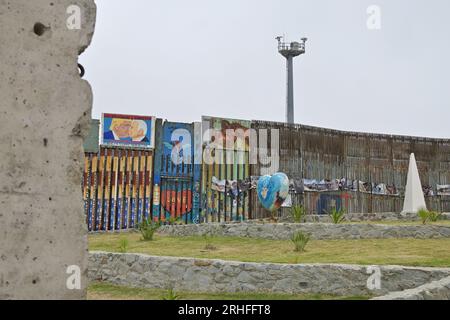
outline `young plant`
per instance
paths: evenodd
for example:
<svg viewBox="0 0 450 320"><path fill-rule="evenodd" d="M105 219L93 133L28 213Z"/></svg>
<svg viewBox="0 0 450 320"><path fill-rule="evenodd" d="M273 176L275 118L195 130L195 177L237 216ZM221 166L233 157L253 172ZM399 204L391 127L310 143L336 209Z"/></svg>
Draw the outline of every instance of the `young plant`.
<svg viewBox="0 0 450 320"><path fill-rule="evenodd" d="M151 222L147 221L149 220L143 220L142 223L139 224L139 230L142 236L142 240L145 241L152 241L153 239L154 234L161 225L159 224L161 223Z"/></svg>
<svg viewBox="0 0 450 320"><path fill-rule="evenodd" d="M305 220L304 219L306 213L304 207L300 205L295 205L297 206L293 206L290 211L292 217L295 223L300 223Z"/></svg>
<svg viewBox="0 0 450 320"><path fill-rule="evenodd" d="M270 221L271 220L270 222L277 223L278 221L278 211L276 210L272 212L271 213L271 217Z"/></svg>
<svg viewBox="0 0 450 320"><path fill-rule="evenodd" d="M212 244L211 240L212 238L213 237L206 234L203 235L203 236L205 243L204 250L214 250L217 248Z"/></svg>
<svg viewBox="0 0 450 320"><path fill-rule="evenodd" d="M430 218L430 212L428 210L424 209L420 209L418 212L418 215L422 223L423 224L425 225L427 223Z"/></svg>
<svg viewBox="0 0 450 320"><path fill-rule="evenodd" d="M169 225L176 225L174 224L178 221L177 220L176 218L171 216L168 220Z"/></svg>
<svg viewBox="0 0 450 320"><path fill-rule="evenodd" d="M126 253L128 251L128 247L129 243L128 239L124 238L122 238L121 240L120 238L119 251L121 253Z"/></svg>
<svg viewBox="0 0 450 320"><path fill-rule="evenodd" d="M305 248L310 239L310 236L300 231L297 231L292 235L291 240L293 243L295 248L294 251L299 252L304 252L305 250Z"/></svg>
<svg viewBox="0 0 450 320"><path fill-rule="evenodd" d="M181 297L179 296L175 293L175 292L173 288L169 288L165 296L162 297L162 300L177 300Z"/></svg>
<svg viewBox="0 0 450 320"><path fill-rule="evenodd" d="M442 216L442 214L435 211L430 211L429 214L429 220L432 222L437 222Z"/></svg>
<svg viewBox="0 0 450 320"><path fill-rule="evenodd" d="M334 207L331 211L330 215L329 213L331 219L334 224L338 224L344 221L345 217L345 212L342 208L339 210L338 210L335 208Z"/></svg>

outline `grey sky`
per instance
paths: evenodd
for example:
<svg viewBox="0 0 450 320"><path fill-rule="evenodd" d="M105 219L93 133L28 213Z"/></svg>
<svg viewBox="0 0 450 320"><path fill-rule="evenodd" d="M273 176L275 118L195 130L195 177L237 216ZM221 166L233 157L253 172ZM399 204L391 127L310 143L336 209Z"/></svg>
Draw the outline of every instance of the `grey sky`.
<svg viewBox="0 0 450 320"><path fill-rule="evenodd" d="M98 7L96 31L92 45L80 58L94 91L94 117L98 118L102 112L124 113L152 115L173 121L187 122L200 121L201 114L234 118L285 121L285 60L277 53L275 36L285 34L288 40L298 40L303 36L309 37L306 54L294 61L295 119L297 123L347 130L450 138L450 0L414 1L398 0L186 0L96 0ZM381 30L375 31L366 29L367 7L372 4L379 5L382 11Z"/></svg>

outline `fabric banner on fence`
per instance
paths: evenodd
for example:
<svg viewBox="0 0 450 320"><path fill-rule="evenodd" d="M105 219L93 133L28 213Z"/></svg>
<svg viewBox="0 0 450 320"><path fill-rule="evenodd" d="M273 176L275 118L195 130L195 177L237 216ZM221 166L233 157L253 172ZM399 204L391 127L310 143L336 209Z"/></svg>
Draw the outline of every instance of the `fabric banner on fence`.
<svg viewBox="0 0 450 320"><path fill-rule="evenodd" d="M345 191L357 191L358 189L358 181L356 180L350 180L345 178L341 178L339 182L339 189Z"/></svg>
<svg viewBox="0 0 450 320"><path fill-rule="evenodd" d="M225 192L226 180L220 180L213 176L212 179L211 189L215 191L222 192L222 193Z"/></svg>
<svg viewBox="0 0 450 320"><path fill-rule="evenodd" d="M290 194L289 193L285 200L282 204L281 207L288 207L288 208L292 207L292 198Z"/></svg>
<svg viewBox="0 0 450 320"><path fill-rule="evenodd" d="M312 179L303 179L304 190L307 191L314 191L318 192L329 191L338 191L339 189L339 184L337 179L333 180L327 180L323 179L319 181L320 180Z"/></svg>
<svg viewBox="0 0 450 320"><path fill-rule="evenodd" d="M437 194L441 196L449 196L450 194L450 185L437 185Z"/></svg>
<svg viewBox="0 0 450 320"><path fill-rule="evenodd" d="M212 176L211 190L217 191L223 193L226 191L230 196L237 197L241 193L249 191L249 190L257 187L253 184L251 179L239 180L220 180L214 176Z"/></svg>
<svg viewBox="0 0 450 320"><path fill-rule="evenodd" d="M289 192L292 193L296 194L300 194L304 192L304 188L303 179L290 179L289 184Z"/></svg>
<svg viewBox="0 0 450 320"><path fill-rule="evenodd" d="M374 183L359 181L359 188L360 192L365 193L370 193L378 195L393 195L398 196L399 194L395 185L387 185L384 183Z"/></svg>
<svg viewBox="0 0 450 320"><path fill-rule="evenodd" d="M388 194L387 188L386 184L382 183L378 184L376 184L372 190L372 192L373 194L384 195Z"/></svg>
<svg viewBox="0 0 450 320"><path fill-rule="evenodd" d="M426 186L422 186L423 191L424 195L424 196L428 196L430 197L435 195L435 193L432 188L431 186L427 185Z"/></svg>
<svg viewBox="0 0 450 320"><path fill-rule="evenodd" d="M359 191L363 193L372 193L373 185L372 183L361 181L359 181Z"/></svg>

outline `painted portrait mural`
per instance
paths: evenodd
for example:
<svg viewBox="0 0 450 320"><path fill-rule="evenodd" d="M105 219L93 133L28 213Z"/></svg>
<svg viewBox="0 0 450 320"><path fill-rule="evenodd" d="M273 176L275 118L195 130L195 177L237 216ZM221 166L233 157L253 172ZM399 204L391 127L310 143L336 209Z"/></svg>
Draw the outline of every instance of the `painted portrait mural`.
<svg viewBox="0 0 450 320"><path fill-rule="evenodd" d="M202 165L202 221L207 222L240 221L248 219L249 207L250 174L249 155L249 137L251 126L251 121L235 119L204 116L202 118L202 133L204 148L204 154L209 155L214 154L212 162L208 163L205 160ZM222 149L225 152L217 152Z"/></svg>
<svg viewBox="0 0 450 320"><path fill-rule="evenodd" d="M150 149L154 148L155 117L131 115L109 114L103 113L102 117L100 133L100 144L104 146L120 146L125 147Z"/></svg>
<svg viewBox="0 0 450 320"><path fill-rule="evenodd" d="M226 149L249 151L249 144L248 131L251 127L251 121L244 120L203 116L202 118L203 142L207 144L219 137L222 141L215 141L221 148ZM209 130L207 134L206 130Z"/></svg>

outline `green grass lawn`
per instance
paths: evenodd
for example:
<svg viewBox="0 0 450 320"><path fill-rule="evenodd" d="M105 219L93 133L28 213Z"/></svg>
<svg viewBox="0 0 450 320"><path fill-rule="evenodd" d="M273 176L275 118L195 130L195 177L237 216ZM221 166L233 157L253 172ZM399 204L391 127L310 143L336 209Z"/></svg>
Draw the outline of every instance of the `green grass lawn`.
<svg viewBox="0 0 450 320"><path fill-rule="evenodd" d="M307 244L305 252L299 253L293 251L293 244L288 240L272 240L230 237L213 237L208 240L209 245L215 248L209 250L205 248L207 243L203 237L174 237L155 235L154 241L141 241L141 234L132 232L119 234L95 234L89 235L89 250L115 252L119 251L121 239L128 239L128 245L127 252L163 256L173 256L218 259L252 262L297 263L324 263L369 264L394 264L412 266L450 267L450 239L374 239L352 240L312 240Z"/></svg>
<svg viewBox="0 0 450 320"><path fill-rule="evenodd" d="M200 293L178 292L173 293L178 296L178 300L336 300L363 300L370 297L357 296L347 297L311 294L306 295L290 294L258 293ZM161 289L147 289L126 287L114 285L106 283L94 282L89 285L88 292L88 300L161 300L169 296L168 291Z"/></svg>

